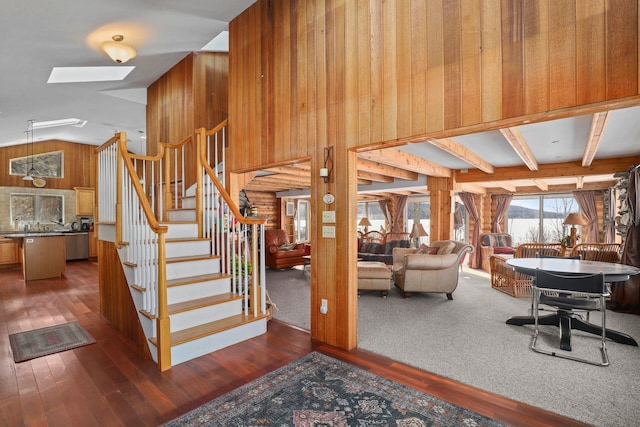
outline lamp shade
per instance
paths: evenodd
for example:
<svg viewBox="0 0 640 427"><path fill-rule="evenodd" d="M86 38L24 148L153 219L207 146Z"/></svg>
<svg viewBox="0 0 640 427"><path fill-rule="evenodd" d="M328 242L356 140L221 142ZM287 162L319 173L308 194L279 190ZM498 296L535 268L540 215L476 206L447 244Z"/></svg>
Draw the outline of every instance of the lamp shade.
<svg viewBox="0 0 640 427"><path fill-rule="evenodd" d="M123 38L122 36L113 36L113 41L104 42L102 45L102 50L113 60L118 63L124 63L133 58L136 57L137 53L135 49L131 46L127 45L122 42Z"/></svg>
<svg viewBox="0 0 640 427"><path fill-rule="evenodd" d="M428 235L423 226L421 223L414 223L412 229L410 236L410 238L418 238L428 236Z"/></svg>
<svg viewBox="0 0 640 427"><path fill-rule="evenodd" d="M588 223L586 219L579 213L570 213L565 219L563 224L566 225L587 225Z"/></svg>
<svg viewBox="0 0 640 427"><path fill-rule="evenodd" d="M371 226L372 225L370 221L369 221L367 217L363 217L360 221L358 225L360 226L367 227Z"/></svg>

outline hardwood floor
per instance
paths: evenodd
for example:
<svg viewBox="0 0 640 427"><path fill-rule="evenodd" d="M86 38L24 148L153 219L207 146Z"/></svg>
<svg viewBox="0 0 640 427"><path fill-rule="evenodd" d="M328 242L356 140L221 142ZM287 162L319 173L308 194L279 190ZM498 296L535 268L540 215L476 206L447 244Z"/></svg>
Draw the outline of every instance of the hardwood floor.
<svg viewBox="0 0 640 427"><path fill-rule="evenodd" d="M154 363L136 349L109 323L102 318L99 311L97 267L90 261L77 261L68 264L63 278L23 283L21 271L0 269L0 426L156 426L313 351L318 351L514 426L576 426L584 424L421 371L361 350L347 352L311 340L307 332L272 319L265 335L179 365L164 373L159 372ZM97 340L95 344L16 364L13 360L8 338L9 334L75 320L84 326Z"/></svg>

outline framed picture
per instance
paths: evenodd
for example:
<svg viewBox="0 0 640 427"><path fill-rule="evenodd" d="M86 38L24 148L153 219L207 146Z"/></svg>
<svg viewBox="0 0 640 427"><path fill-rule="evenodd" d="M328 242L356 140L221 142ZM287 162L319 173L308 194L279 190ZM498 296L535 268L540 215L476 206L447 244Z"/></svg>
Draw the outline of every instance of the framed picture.
<svg viewBox="0 0 640 427"><path fill-rule="evenodd" d="M288 201L290 202L286 202L286 216L294 216L295 214L295 205L293 201Z"/></svg>
<svg viewBox="0 0 640 427"><path fill-rule="evenodd" d="M33 167L37 172L37 177L44 178L64 178L64 157L62 151L56 151L54 152L42 153L23 157L10 159L9 164L9 171L10 175L26 175L29 169Z"/></svg>

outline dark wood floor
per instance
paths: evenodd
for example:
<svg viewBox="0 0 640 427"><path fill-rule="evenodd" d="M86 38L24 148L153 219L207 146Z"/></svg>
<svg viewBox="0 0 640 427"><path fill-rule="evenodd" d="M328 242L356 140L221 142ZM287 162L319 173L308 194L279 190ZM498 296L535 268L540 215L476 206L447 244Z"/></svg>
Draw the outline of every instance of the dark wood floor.
<svg viewBox="0 0 640 427"><path fill-rule="evenodd" d="M86 261L68 263L64 277L60 279L35 281L25 284L18 270L0 270L0 426L156 426L313 351L318 351L509 424L521 426L583 425L574 421L436 376L360 350L346 352L311 340L308 333L274 320L269 323L268 334L182 364L164 373L159 372L154 363L137 350L100 315L96 264ZM13 360L8 338L9 334L62 323L76 320L87 329L98 342L92 345L16 364Z"/></svg>

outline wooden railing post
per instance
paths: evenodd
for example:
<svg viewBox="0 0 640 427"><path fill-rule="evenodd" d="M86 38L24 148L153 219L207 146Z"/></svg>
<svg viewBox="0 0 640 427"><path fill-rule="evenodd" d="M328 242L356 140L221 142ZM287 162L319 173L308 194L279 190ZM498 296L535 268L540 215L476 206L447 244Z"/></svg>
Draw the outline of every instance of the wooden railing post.
<svg viewBox="0 0 640 427"><path fill-rule="evenodd" d="M165 232L158 233L158 314L156 326L157 334L158 368L163 371L171 368L171 350L170 327L170 320L168 315L167 302L166 271L166 260L165 237Z"/></svg>
<svg viewBox="0 0 640 427"><path fill-rule="evenodd" d="M203 211L203 174L202 159L204 156L205 145L207 136L206 135L206 128L200 128L197 130L196 149L196 216L198 223L198 237L202 238L204 236Z"/></svg>

